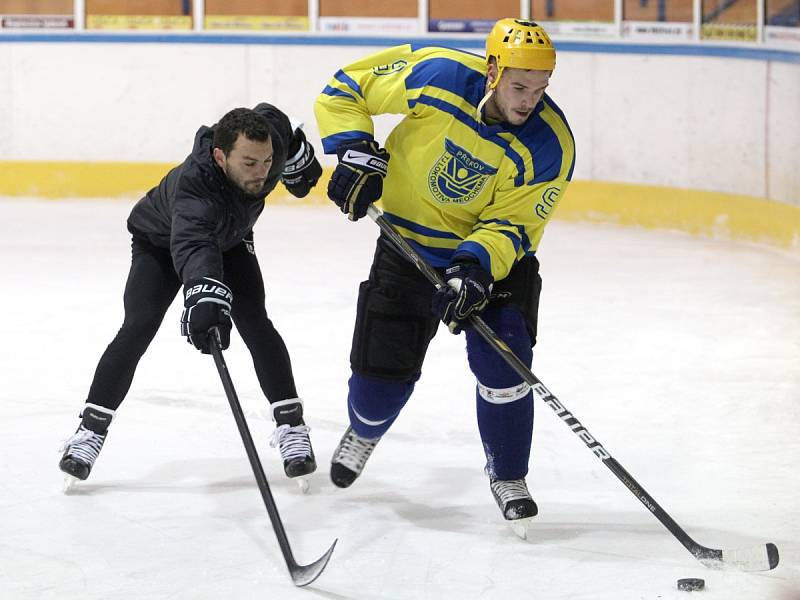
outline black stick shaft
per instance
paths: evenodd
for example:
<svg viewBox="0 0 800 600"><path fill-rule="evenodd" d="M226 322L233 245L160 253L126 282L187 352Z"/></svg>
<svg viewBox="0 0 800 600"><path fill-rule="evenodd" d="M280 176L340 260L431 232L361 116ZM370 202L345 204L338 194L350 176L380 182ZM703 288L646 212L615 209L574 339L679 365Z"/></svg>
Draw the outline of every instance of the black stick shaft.
<svg viewBox="0 0 800 600"><path fill-rule="evenodd" d="M335 546L336 541L320 559L308 565L299 565L295 559L274 499L257 452L220 347L216 331L212 329L209 335L211 352L243 442L269 517L285 561L294 583L299 586L307 585L319 576L324 569Z"/></svg>
<svg viewBox="0 0 800 600"><path fill-rule="evenodd" d="M514 370L525 382L529 384L536 395L553 409L556 413L584 443L681 543L691 553L698 559L722 560L722 552L702 546L692 539L620 464L610 454L544 385L532 372L479 316L471 316L469 320L470 324ZM415 265L438 290L446 284L439 272L429 265L397 231L373 204L368 208L368 215L377 223L381 230Z"/></svg>
<svg viewBox="0 0 800 600"><path fill-rule="evenodd" d="M251 435L219 345L210 334L212 354L241 437L269 517L288 567L291 569L297 565L295 560L284 528Z"/></svg>

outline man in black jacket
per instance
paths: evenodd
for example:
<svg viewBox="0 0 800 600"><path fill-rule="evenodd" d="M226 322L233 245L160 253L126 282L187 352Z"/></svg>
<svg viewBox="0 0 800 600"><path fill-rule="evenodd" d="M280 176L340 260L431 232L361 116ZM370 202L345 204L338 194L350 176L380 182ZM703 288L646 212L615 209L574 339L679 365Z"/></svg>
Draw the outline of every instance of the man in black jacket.
<svg viewBox="0 0 800 600"><path fill-rule="evenodd" d="M271 445L279 447L287 476L296 477L314 472L316 465L286 346L266 313L264 284L253 246L253 227L264 207L265 198L280 180L294 196L305 197L323 172L301 130L293 128L287 116L272 105L263 102L252 109L238 108L228 112L214 127L201 126L196 135L193 150L183 163L173 169L134 206L127 223L132 236L132 262L124 294L124 324L99 361L76 433L65 442L59 469L78 480L86 480L102 447L114 414L129 390L137 364L151 342L179 288L183 285L184 305L180 331L201 353L210 354L209 335L213 328L223 349L229 346L232 319L252 356L259 383L270 404L277 426Z"/></svg>

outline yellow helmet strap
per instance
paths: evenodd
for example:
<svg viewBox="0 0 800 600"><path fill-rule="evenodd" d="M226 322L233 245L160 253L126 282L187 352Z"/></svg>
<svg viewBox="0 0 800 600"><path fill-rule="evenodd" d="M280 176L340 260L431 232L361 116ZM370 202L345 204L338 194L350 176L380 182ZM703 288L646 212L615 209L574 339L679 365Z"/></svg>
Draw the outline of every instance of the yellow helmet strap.
<svg viewBox="0 0 800 600"><path fill-rule="evenodd" d="M501 77L505 68L504 66L500 66L495 63L497 70L497 74L494 80L489 84L490 90L494 90L499 83Z"/></svg>

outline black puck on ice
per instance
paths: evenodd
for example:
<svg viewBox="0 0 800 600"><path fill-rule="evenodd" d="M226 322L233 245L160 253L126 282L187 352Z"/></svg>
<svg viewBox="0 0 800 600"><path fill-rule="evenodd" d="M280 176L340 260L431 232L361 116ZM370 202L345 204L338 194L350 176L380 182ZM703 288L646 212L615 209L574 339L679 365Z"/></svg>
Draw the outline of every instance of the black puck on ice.
<svg viewBox="0 0 800 600"><path fill-rule="evenodd" d="M705 583L704 579L698 578L685 578L677 580L677 589L683 591L699 591L704 589Z"/></svg>

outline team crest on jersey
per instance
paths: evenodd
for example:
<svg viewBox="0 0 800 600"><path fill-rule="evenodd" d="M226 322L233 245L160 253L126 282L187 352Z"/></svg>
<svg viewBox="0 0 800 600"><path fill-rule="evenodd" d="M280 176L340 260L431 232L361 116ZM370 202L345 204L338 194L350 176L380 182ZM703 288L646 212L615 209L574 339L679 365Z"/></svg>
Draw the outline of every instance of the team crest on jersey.
<svg viewBox="0 0 800 600"><path fill-rule="evenodd" d="M497 173L497 169L474 157L465 150L448 139L445 139L445 150L429 172L429 188L436 199L441 203L467 204L479 195L489 177Z"/></svg>

